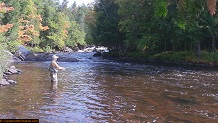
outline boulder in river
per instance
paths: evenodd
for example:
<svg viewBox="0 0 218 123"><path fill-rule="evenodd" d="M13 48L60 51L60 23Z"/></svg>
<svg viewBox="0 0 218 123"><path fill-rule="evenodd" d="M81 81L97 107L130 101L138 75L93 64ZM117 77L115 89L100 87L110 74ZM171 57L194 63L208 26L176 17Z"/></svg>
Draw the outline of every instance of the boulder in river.
<svg viewBox="0 0 218 123"><path fill-rule="evenodd" d="M12 84L16 84L17 82L13 80L7 80L8 83Z"/></svg>
<svg viewBox="0 0 218 123"><path fill-rule="evenodd" d="M58 61L63 62L78 62L79 60L75 58L68 57L60 56L58 59Z"/></svg>
<svg viewBox="0 0 218 123"><path fill-rule="evenodd" d="M1 81L0 79L0 85L2 86L6 85L10 85L10 84L6 79L2 79Z"/></svg>
<svg viewBox="0 0 218 123"><path fill-rule="evenodd" d="M20 74L21 72L21 70L18 70L15 66L11 66L8 70L9 71L5 72L6 75L15 74Z"/></svg>
<svg viewBox="0 0 218 123"><path fill-rule="evenodd" d="M64 47L63 52L73 52L73 50L72 49L68 47Z"/></svg>
<svg viewBox="0 0 218 123"><path fill-rule="evenodd" d="M52 59L52 55L53 55L55 54L45 53L31 53L33 54L29 54L25 57L25 61L51 61ZM76 58L71 57L66 54L62 53L64 54L59 54L58 57L59 55L58 61L63 62L76 62L80 61Z"/></svg>
<svg viewBox="0 0 218 123"><path fill-rule="evenodd" d="M36 61L50 61L51 60L52 54L41 53L39 54L35 54L36 58Z"/></svg>
<svg viewBox="0 0 218 123"><path fill-rule="evenodd" d="M3 86L18 83L16 81L12 80L7 80L7 75L17 74L21 73L21 70L18 70L15 66L11 66L5 73L4 71L3 78L5 79L1 79L0 82L0 86Z"/></svg>
<svg viewBox="0 0 218 123"><path fill-rule="evenodd" d="M36 55L32 53L33 54L29 54L25 57L25 61L36 61L37 59Z"/></svg>
<svg viewBox="0 0 218 123"><path fill-rule="evenodd" d="M25 60L27 55L32 54L32 52L23 46L22 45L18 47L18 49L14 54L14 55L23 61Z"/></svg>
<svg viewBox="0 0 218 123"><path fill-rule="evenodd" d="M92 56L97 57L101 57L102 53L101 52L97 52Z"/></svg>

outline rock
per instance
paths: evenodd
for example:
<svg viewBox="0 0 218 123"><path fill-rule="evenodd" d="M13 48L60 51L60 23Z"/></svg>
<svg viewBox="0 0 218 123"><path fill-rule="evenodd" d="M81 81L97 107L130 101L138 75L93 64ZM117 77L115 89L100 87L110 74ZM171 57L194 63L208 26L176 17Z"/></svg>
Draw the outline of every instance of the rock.
<svg viewBox="0 0 218 123"><path fill-rule="evenodd" d="M3 78L6 79L7 79L8 75L7 76L4 72L3 74Z"/></svg>
<svg viewBox="0 0 218 123"><path fill-rule="evenodd" d="M25 46L20 46L17 48L19 48L15 53L14 55L20 59L20 60L24 61L25 60L27 55L32 54L32 52L24 47Z"/></svg>
<svg viewBox="0 0 218 123"><path fill-rule="evenodd" d="M5 75L12 75L12 73L10 72L4 72Z"/></svg>
<svg viewBox="0 0 218 123"><path fill-rule="evenodd" d="M51 54L46 57L46 61L51 61L52 59L52 55L54 54Z"/></svg>
<svg viewBox="0 0 218 123"><path fill-rule="evenodd" d="M23 54L21 55L27 56L27 55L32 53L32 52L23 46L19 46L18 49L19 47L18 51L19 51Z"/></svg>
<svg viewBox="0 0 218 123"><path fill-rule="evenodd" d="M8 71L12 73L13 74L19 74L18 70L16 69L9 69Z"/></svg>
<svg viewBox="0 0 218 123"><path fill-rule="evenodd" d="M11 66L7 72L5 72L6 75L10 75L9 73L11 73L11 74L18 74L21 73L21 70L19 70L15 66ZM9 73L8 72L9 72Z"/></svg>
<svg viewBox="0 0 218 123"><path fill-rule="evenodd" d="M13 62L20 62L23 61L19 58L15 56L13 56Z"/></svg>
<svg viewBox="0 0 218 123"><path fill-rule="evenodd" d="M79 60L75 58L64 57L60 57L59 56L58 61L65 62L78 62Z"/></svg>
<svg viewBox="0 0 218 123"><path fill-rule="evenodd" d="M8 80L7 82L11 84L16 84L17 82L13 80Z"/></svg>
<svg viewBox="0 0 218 123"><path fill-rule="evenodd" d="M51 61L52 59L52 55L54 54L37 54L36 56L36 60L39 61ZM65 57L63 53L62 55L57 55L59 56L58 61L63 62L78 62L79 60L78 59L66 56Z"/></svg>
<svg viewBox="0 0 218 123"><path fill-rule="evenodd" d="M86 48L82 51L87 52L93 52L95 50L96 52L96 48L94 47L88 47Z"/></svg>
<svg viewBox="0 0 218 123"><path fill-rule="evenodd" d="M96 51L101 52L109 52L108 48L107 47L99 46L95 48Z"/></svg>
<svg viewBox="0 0 218 123"><path fill-rule="evenodd" d="M101 57L101 52L97 52L92 56L97 57Z"/></svg>
<svg viewBox="0 0 218 123"><path fill-rule="evenodd" d="M54 54L46 53L38 53L36 54L29 54L25 57L25 61L51 61L52 59L52 55ZM57 55L59 56L58 61L65 62L78 62L79 60L75 58L69 57L68 55L64 54L59 54L61 55Z"/></svg>
<svg viewBox="0 0 218 123"><path fill-rule="evenodd" d="M2 79L1 81L0 79L0 85L4 85L2 86L6 85L10 85L10 84L6 79Z"/></svg>
<svg viewBox="0 0 218 123"><path fill-rule="evenodd" d="M50 56L51 57L52 55L48 55L48 54L35 54L36 55L36 59L37 61L48 61ZM51 58L50 58L51 59Z"/></svg>
<svg viewBox="0 0 218 123"><path fill-rule="evenodd" d="M28 54L25 59L25 61L36 61L37 58L35 54Z"/></svg>
<svg viewBox="0 0 218 123"><path fill-rule="evenodd" d="M63 50L63 52L72 52L73 50L71 48L67 47L66 46Z"/></svg>
<svg viewBox="0 0 218 123"><path fill-rule="evenodd" d="M5 53L8 57L9 58L8 61L12 63L13 62L20 62L21 60L10 52L11 51L4 50L3 53L4 51L4 55Z"/></svg>
<svg viewBox="0 0 218 123"><path fill-rule="evenodd" d="M6 57L7 56L8 59L9 57L8 61L9 60L8 62L13 62L14 60L14 55L10 52L6 50L3 50L3 51Z"/></svg>
<svg viewBox="0 0 218 123"><path fill-rule="evenodd" d="M75 47L71 50L75 51L79 51L80 50L79 47Z"/></svg>

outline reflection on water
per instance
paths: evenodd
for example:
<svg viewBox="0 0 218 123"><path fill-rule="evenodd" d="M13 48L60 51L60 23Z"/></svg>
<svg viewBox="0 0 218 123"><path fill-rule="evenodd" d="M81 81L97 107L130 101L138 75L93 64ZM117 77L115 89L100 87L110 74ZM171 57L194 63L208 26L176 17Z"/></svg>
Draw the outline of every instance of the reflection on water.
<svg viewBox="0 0 218 123"><path fill-rule="evenodd" d="M2 118L39 118L41 123L54 122L84 123L107 122L115 122L119 123L132 122L155 122L159 123L164 122L183 122L194 123L203 122L212 123L218 121L218 78L216 69L195 68L175 67L170 67L158 65L142 65L130 63L121 63L95 58L90 59L90 54L79 53L71 55L80 59L80 62L74 62L70 63L64 62L59 62L60 66L67 68L65 71L59 71L58 76L58 83L50 83L48 68L49 62L31 62L14 64L15 66L23 71L22 74L9 77L19 82L16 85L0 88L0 112Z"/></svg>

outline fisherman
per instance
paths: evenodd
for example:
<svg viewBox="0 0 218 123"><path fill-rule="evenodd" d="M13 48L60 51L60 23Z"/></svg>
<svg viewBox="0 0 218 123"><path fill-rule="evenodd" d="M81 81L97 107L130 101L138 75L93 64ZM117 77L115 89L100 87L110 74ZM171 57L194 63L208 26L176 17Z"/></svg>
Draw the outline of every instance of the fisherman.
<svg viewBox="0 0 218 123"><path fill-rule="evenodd" d="M59 57L55 55L52 56L52 61L49 67L50 74L51 80L51 82L57 82L58 81L57 76L58 69L59 70L64 70L65 68L64 67L60 67L57 63L58 62L56 62Z"/></svg>

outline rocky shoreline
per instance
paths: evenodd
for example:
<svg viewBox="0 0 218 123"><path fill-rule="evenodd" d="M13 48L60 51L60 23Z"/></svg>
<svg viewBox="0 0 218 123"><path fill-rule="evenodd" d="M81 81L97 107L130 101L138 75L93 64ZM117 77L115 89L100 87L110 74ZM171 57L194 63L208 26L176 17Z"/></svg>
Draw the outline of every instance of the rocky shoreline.
<svg viewBox="0 0 218 123"><path fill-rule="evenodd" d="M19 59L14 61L16 62L17 60L18 62L21 61L51 61L52 59L52 55L57 54L55 53L34 53L27 49L23 46L20 46L18 50L18 52L17 50L14 54L14 58L15 57ZM59 61L64 62L78 62L79 60L75 58L69 58L65 56L59 56Z"/></svg>
<svg viewBox="0 0 218 123"><path fill-rule="evenodd" d="M11 64L12 64L16 62L29 61L37 62L46 61L51 61L52 59L52 55L56 54L57 55L59 53L34 53L29 50L23 46L19 46L18 50L14 53L13 54L9 52L7 53L13 58L10 60ZM21 74L21 70L18 69L14 66L10 66L4 73L2 79L0 79L0 86L4 86L13 84L17 83L16 81L12 80L8 80L8 76L15 74ZM66 52L62 53L60 53L62 54L57 56L59 56L58 61L61 62L79 62L79 59L73 57L69 57L69 54L65 54ZM77 52L96 52L94 56L94 57L101 56L101 52L103 52L104 48L100 47L100 48L93 47L89 47L82 50L78 50ZM69 52L73 52L74 51L68 50Z"/></svg>
<svg viewBox="0 0 218 123"><path fill-rule="evenodd" d="M21 70L17 69L15 66L11 66L8 70L4 72L3 77L0 81L0 86L4 86L14 84L18 83L17 82L13 80L9 80L8 77L8 75L19 74L21 73Z"/></svg>
<svg viewBox="0 0 218 123"><path fill-rule="evenodd" d="M13 54L9 52L8 53L12 59L11 58L8 62L13 66L9 66L9 68L4 72L3 73L3 77L0 77L0 87L3 86L12 85L17 83L17 82L13 80L9 80L8 77L9 76L15 74L21 74L22 71L18 69L14 66L12 64L16 62L29 61L51 61L52 59L52 55L56 54L54 53L34 53L27 49L23 46L20 46L18 50ZM63 56L59 56L59 60L57 61L64 62L78 62L79 60L75 58L70 58L66 56L62 55Z"/></svg>
<svg viewBox="0 0 218 123"><path fill-rule="evenodd" d="M120 56L116 54L115 55L110 53L102 53L101 56L102 57L105 59L109 59L114 60L120 62L126 62L142 64L151 64L156 65L156 64L160 65L164 65L181 66L188 66L205 67L217 67L218 69L218 63L208 62L202 62L201 60L197 61L191 61L187 62L183 61L178 62L178 61L176 62L168 60L164 60L152 59L135 59L128 57L124 56Z"/></svg>

